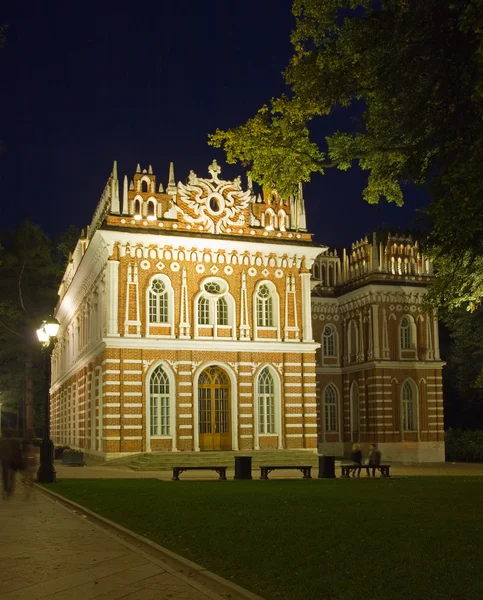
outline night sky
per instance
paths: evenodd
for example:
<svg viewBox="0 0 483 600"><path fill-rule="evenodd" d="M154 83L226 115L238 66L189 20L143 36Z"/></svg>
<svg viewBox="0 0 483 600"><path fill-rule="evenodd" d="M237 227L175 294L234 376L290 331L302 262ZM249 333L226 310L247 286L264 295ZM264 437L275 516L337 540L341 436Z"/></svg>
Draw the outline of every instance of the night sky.
<svg viewBox="0 0 483 600"><path fill-rule="evenodd" d="M244 172L241 166L225 166L223 152L207 146L207 133L241 124L262 105L285 90L282 73L291 55L289 36L294 26L290 0L198 1L194 0L118 3L54 2L25 0L0 8L0 22L8 24L6 47L0 51L1 92L0 131L3 147L0 163L0 188L2 196L2 228L14 227L27 215L54 236L72 224L82 227L89 223L112 167L112 160L118 160L119 175L132 177L138 161L144 169L151 163L160 183L167 184L169 162L174 160L176 180L186 181L191 168L200 176L208 176L207 167L215 157L223 167L222 177L231 178ZM309 230L315 233L318 244L347 245L374 229L385 225L391 229L408 226L428 199L423 192L409 189L404 209L391 205L368 206L361 198L365 175L355 168L347 172L329 171L305 186ZM353 115L342 110L318 126L318 134L345 127Z"/></svg>

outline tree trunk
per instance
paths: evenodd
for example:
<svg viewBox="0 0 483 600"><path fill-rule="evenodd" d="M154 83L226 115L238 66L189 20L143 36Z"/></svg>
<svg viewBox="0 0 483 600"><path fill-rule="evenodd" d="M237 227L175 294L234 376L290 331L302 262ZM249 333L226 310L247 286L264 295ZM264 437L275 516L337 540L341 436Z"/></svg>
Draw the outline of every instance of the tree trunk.
<svg viewBox="0 0 483 600"><path fill-rule="evenodd" d="M33 365L32 352L31 348L27 346L25 360L25 431L34 430L34 403L33 380Z"/></svg>

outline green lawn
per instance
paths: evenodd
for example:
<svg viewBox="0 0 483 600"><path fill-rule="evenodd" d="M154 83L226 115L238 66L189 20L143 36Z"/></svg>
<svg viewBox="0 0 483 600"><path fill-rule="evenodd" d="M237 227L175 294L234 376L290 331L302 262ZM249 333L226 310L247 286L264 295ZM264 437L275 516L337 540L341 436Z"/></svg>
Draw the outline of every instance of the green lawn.
<svg viewBox="0 0 483 600"><path fill-rule="evenodd" d="M357 480L187 481L173 482L153 480L65 480L48 487L98 513L139 533L268 599L313 600L425 600L429 599L466 600L483 598L483 478L419 477L385 480Z"/></svg>

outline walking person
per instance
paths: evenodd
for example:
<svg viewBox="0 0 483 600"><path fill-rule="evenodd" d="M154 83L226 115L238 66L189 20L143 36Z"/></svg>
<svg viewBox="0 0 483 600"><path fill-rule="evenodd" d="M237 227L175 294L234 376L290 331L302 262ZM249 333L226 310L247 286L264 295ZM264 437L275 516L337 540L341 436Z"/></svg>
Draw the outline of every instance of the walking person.
<svg viewBox="0 0 483 600"><path fill-rule="evenodd" d="M361 477L360 476L362 465L362 453L359 444L354 444L352 447L352 452L351 457L352 463L354 467L358 467L357 472L357 477ZM352 473L352 477L355 477L355 473L356 469L354 469Z"/></svg>
<svg viewBox="0 0 483 600"><path fill-rule="evenodd" d="M13 431L7 430L2 438L0 438L0 457L2 469L3 491L3 497L7 498L11 496L15 490L16 472L22 469L23 465L23 461L20 443L14 436Z"/></svg>
<svg viewBox="0 0 483 600"><path fill-rule="evenodd" d="M372 477L375 478L375 474L376 468L380 466L382 458L382 452L378 449L377 444L371 444L371 449L369 457L368 466L372 468ZM368 473L369 475L369 468Z"/></svg>

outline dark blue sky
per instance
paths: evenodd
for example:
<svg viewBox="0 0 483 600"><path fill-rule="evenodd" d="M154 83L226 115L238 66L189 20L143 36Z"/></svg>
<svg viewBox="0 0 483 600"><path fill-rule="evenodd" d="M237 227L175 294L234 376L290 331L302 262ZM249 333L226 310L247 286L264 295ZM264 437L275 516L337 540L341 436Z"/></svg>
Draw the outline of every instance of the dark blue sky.
<svg viewBox="0 0 483 600"><path fill-rule="evenodd" d="M61 233L70 223L82 227L89 222L112 166L113 159L118 159L120 175L132 176L138 161L144 168L151 164L160 182L167 183L169 161L175 161L176 180L185 180L191 168L202 177L215 156L222 165L225 177L243 173L242 167L225 167L223 152L207 146L207 133L244 123L264 103L285 90L281 74L291 55L289 36L295 22L291 14L291 0L211 0L207 2L190 0L126 3L55 2L24 0L0 8L0 22L8 23L7 45L0 53L0 83L1 87L0 136L5 146L0 161L0 188L2 196L2 227L11 227L27 216L44 226L51 234ZM355 168L348 172L328 172L305 186L309 229L315 233L318 243L346 245L384 223L391 228L408 225L427 198L422 192L410 190L403 210L385 203L377 207L367 205L360 197L366 176ZM346 119L342 110L318 129L328 132L345 125Z"/></svg>

